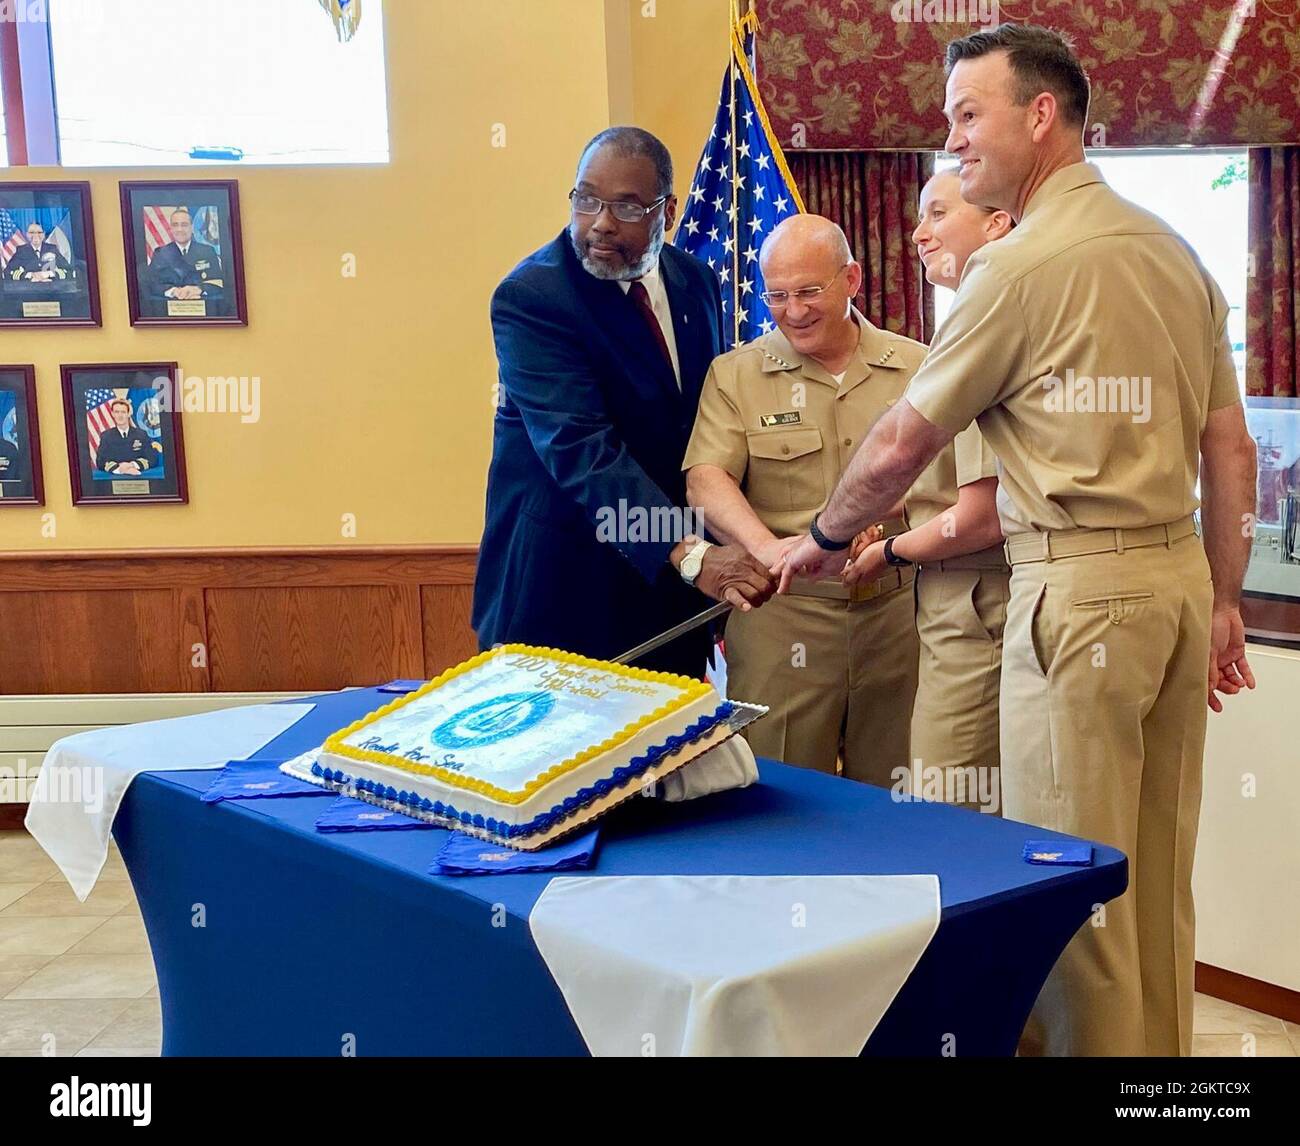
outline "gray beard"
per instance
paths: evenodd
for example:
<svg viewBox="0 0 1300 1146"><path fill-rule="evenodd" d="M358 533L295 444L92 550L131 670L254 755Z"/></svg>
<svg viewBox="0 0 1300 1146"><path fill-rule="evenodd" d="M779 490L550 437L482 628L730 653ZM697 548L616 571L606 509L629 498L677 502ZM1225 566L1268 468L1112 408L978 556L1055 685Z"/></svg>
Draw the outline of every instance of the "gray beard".
<svg viewBox="0 0 1300 1146"><path fill-rule="evenodd" d="M570 240L584 270L596 278L608 281L632 281L643 277L653 269L657 262L665 242L665 229L663 216L660 212L650 238L650 242L640 259L621 270L616 269L591 259L581 253L574 241L572 231L570 231Z"/></svg>

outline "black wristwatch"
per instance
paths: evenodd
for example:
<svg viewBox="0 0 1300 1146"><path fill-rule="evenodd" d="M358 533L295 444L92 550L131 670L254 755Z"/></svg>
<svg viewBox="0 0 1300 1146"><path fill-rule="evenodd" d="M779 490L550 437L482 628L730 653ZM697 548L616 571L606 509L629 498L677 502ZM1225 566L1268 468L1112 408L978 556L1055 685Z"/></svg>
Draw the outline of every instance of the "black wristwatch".
<svg viewBox="0 0 1300 1146"><path fill-rule="evenodd" d="M893 546L896 536L891 536L884 542L883 554L887 564L893 567L904 567L912 565L912 561L900 555L894 553Z"/></svg>
<svg viewBox="0 0 1300 1146"><path fill-rule="evenodd" d="M816 517L814 517L809 528L810 535L818 546L824 550L833 552L847 550L852 543L852 539L842 542L833 541L825 536L817 525Z"/></svg>

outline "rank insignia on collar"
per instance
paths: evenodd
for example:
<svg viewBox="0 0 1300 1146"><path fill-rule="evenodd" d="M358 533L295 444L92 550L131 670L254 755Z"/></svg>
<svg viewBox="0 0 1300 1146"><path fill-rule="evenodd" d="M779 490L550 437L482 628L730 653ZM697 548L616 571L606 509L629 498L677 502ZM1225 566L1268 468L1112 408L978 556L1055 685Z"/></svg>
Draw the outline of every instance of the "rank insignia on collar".
<svg viewBox="0 0 1300 1146"><path fill-rule="evenodd" d="M888 365L896 351L896 347L890 344L877 360L875 364L881 366Z"/></svg>
<svg viewBox="0 0 1300 1146"><path fill-rule="evenodd" d="M796 368L796 364L789 362L765 349L762 352L765 358L784 369L792 369Z"/></svg>

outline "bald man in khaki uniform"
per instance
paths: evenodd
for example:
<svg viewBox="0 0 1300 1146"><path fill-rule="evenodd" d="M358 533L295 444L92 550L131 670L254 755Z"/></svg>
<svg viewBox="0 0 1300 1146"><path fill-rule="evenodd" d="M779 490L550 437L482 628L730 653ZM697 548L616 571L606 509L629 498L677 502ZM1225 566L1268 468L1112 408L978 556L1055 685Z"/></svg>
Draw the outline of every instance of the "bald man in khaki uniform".
<svg viewBox="0 0 1300 1146"><path fill-rule="evenodd" d="M1243 526L1254 510L1254 446L1245 427L1226 329L1227 310L1222 293L1181 238L1161 220L1118 197L1084 158L1080 139L1089 101L1086 75L1059 35L1029 26L1004 25L950 44L946 113L953 126L946 147L961 159L963 199L1008 210L1020 225L971 257L949 318L905 397L869 438L815 526L834 544L894 499L946 441L974 418L1000 460L999 503L1012 574L1001 692L1002 778L1005 816L1113 845L1129 855L1130 890L1095 913L1066 949L1040 996L1021 1047L1024 1053L1136 1055L1190 1054L1194 944L1191 874L1199 807L1206 704L1252 686L1238 602L1250 542ZM788 552L789 568L816 575L835 564L812 535ZM1193 526L1199 461L1205 546Z"/></svg>
<svg viewBox="0 0 1300 1146"><path fill-rule="evenodd" d="M851 304L863 277L840 228L825 218L801 214L780 224L763 244L761 263L777 329L715 360L704 383L695 427L684 459L690 504L699 510L708 529L771 565L825 501L871 426L900 398L927 349L922 344L876 329ZM916 685L917 657L910 570L890 569L863 584L848 587L838 578L800 584L793 595L769 601L764 609L728 617L726 636L729 695L771 706L769 715L745 731L756 754L833 773L840 758L845 777L885 786L899 782L908 769L911 704ZM877 523L886 535L904 530L902 517L891 511Z"/></svg>

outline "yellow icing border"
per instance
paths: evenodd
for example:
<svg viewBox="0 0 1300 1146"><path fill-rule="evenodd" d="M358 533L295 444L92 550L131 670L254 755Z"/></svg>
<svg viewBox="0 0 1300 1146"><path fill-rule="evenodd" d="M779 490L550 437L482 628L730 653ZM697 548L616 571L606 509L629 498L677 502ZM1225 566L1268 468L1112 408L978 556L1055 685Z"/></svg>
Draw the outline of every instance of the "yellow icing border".
<svg viewBox="0 0 1300 1146"><path fill-rule="evenodd" d="M509 644L479 654L457 666L448 669L415 691L380 708L327 738L323 750L342 757L381 765L403 771L430 776L452 787L476 792L502 803L518 805L549 783L568 773L597 756L614 750L649 725L668 716L713 691L710 684L682 675L650 671L598 660L549 648L516 644ZM674 686L684 691L682 695L629 724L601 743L587 748L533 778L517 791L502 789L482 779L461 774L437 766L420 764L402 757L343 744L347 737L503 653L539 656L562 663L594 668L643 681Z"/></svg>

